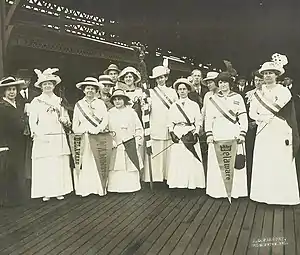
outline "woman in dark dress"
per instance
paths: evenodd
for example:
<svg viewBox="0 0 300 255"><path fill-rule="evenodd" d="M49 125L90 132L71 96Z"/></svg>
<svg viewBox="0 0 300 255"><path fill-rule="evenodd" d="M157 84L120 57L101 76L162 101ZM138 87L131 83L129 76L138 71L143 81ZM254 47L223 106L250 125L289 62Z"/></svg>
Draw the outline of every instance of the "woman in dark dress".
<svg viewBox="0 0 300 255"><path fill-rule="evenodd" d="M24 202L25 196L25 187L24 164L25 142L23 133L25 128L24 115L22 108L17 104L15 99L19 89L19 86L25 82L21 80L16 81L14 77L8 77L0 81L0 91L1 95L0 102L0 146L1 150L0 155L0 206L8 206L19 205Z"/></svg>

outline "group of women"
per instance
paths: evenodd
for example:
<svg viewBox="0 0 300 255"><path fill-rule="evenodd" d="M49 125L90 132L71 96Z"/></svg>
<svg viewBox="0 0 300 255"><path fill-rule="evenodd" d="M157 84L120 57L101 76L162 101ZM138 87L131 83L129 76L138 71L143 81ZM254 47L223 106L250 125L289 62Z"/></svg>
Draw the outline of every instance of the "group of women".
<svg viewBox="0 0 300 255"><path fill-rule="evenodd" d="M61 199L73 190L72 177L76 194L84 197L90 194L105 195L109 192L134 192L141 189L141 181L166 182L170 188L205 188L208 195L215 198L228 197L214 144L219 141L233 140L237 142L237 154L245 154L247 150L245 144L249 119L257 125L256 141L254 146L250 198L255 201L271 204L295 205L300 203L295 162L295 127L291 123L292 102L289 90L276 82L276 78L284 72L283 67L267 62L258 70L264 84L250 91L246 105L241 95L232 91L233 77L228 73L209 72L203 81L209 89L204 98L202 110L188 95L194 89L193 84L186 78L177 79L171 88L166 85L170 70L162 65L153 68L151 77L157 85L151 90L138 85L141 79L140 73L133 67L127 67L121 71L113 64L98 79L89 77L75 86L84 92L84 98L76 103L71 121L59 97L54 94L53 89L62 81L55 73L58 69L48 69L43 72L35 70L38 78L34 86L42 90L42 94L34 98L29 107L29 124L33 141L32 154L32 175L31 198L41 198L46 201L53 197ZM22 168L22 143L25 121L15 99L22 81L9 77L0 82L3 95L0 105L1 127L1 177L1 195L10 200L10 196L17 193L15 187L21 187L20 183L10 184L22 179L18 176ZM107 180L104 184L92 151L89 136L111 132L113 141L113 153ZM248 196L249 174L246 159L242 167L235 167L231 194L233 198ZM77 135L83 136L82 165L80 169L70 169L70 151L66 131L71 129ZM134 144L138 164L133 160L126 149L126 142ZM203 142L208 144L208 162L203 162L202 157L206 152L201 150ZM145 152L150 141L152 155L147 157ZM199 139L204 131L206 135L206 140Z"/></svg>

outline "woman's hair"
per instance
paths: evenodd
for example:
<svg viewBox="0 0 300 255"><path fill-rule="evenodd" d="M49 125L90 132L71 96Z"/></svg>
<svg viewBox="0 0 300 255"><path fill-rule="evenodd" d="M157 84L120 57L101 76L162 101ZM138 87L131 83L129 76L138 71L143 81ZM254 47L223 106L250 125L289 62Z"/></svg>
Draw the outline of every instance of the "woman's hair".
<svg viewBox="0 0 300 255"><path fill-rule="evenodd" d="M123 99L125 107L126 106L131 105L130 102L130 101L127 97L119 96L115 96L112 100L113 102L115 98L119 98Z"/></svg>
<svg viewBox="0 0 300 255"><path fill-rule="evenodd" d="M10 87L16 87L17 93L18 94L20 90L20 87L18 86L13 85L11 86L0 87L0 96L2 99L5 95L5 91Z"/></svg>
<svg viewBox="0 0 300 255"><path fill-rule="evenodd" d="M186 84L182 82L183 83L179 83L179 84L175 86L176 93L178 91L178 87L181 85L184 85L187 89L189 92L190 92L192 88Z"/></svg>
<svg viewBox="0 0 300 255"><path fill-rule="evenodd" d="M82 85L81 88L83 92L87 86L91 86L95 88L97 93L99 91L99 87L94 85Z"/></svg>

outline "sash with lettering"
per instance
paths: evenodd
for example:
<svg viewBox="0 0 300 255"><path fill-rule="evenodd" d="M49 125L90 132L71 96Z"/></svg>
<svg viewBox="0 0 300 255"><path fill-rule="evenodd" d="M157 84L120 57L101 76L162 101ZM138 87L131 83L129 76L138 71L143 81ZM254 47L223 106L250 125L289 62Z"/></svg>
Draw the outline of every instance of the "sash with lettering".
<svg viewBox="0 0 300 255"><path fill-rule="evenodd" d="M153 90L154 92L164 105L169 109L173 102L157 85Z"/></svg>
<svg viewBox="0 0 300 255"><path fill-rule="evenodd" d="M106 192L107 183L108 179L108 175L110 164L110 160L112 152L112 138L111 134L108 132L106 133L100 133L96 135L90 134L88 135L91 149L95 160L98 172L101 182L104 193Z"/></svg>
<svg viewBox="0 0 300 255"><path fill-rule="evenodd" d="M210 97L209 99L219 112L228 120L234 124L238 123L237 122L237 117L236 115L232 110L228 109L215 100L213 97Z"/></svg>
<svg viewBox="0 0 300 255"><path fill-rule="evenodd" d="M229 202L231 203L231 196L233 183L234 173L234 169L235 159L237 151L237 141L235 140L224 140L220 141L215 141L214 144L215 151L221 174L226 191Z"/></svg>
<svg viewBox="0 0 300 255"><path fill-rule="evenodd" d="M72 156L74 161L75 169L77 172L77 174L80 170L82 165L82 159L84 148L84 134L80 135L71 133L69 135L69 140L71 152Z"/></svg>
<svg viewBox="0 0 300 255"><path fill-rule="evenodd" d="M293 153L293 157L295 157L299 149L300 141L299 133L298 130L298 126L296 118L296 114L295 107L293 99L292 99L288 102L282 107L275 103L270 102L264 97L263 96L260 91L257 90L254 94L255 97L260 104L266 109L272 113L277 117L286 121L289 126L291 127L292 131L292 139Z"/></svg>
<svg viewBox="0 0 300 255"><path fill-rule="evenodd" d="M82 106L81 106L79 102L76 103L76 104L79 110L82 114L90 123L91 124L95 127L97 127L100 123L101 125L102 119L99 119L95 114L91 112L91 114L87 114L84 110Z"/></svg>

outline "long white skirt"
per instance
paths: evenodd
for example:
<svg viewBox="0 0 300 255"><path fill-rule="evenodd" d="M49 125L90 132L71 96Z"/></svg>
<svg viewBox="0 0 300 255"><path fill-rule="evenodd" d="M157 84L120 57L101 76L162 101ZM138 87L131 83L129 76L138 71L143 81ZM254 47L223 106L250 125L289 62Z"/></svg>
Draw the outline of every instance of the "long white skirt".
<svg viewBox="0 0 300 255"><path fill-rule="evenodd" d="M292 137L291 130L287 124L287 123L275 118L257 135L255 143L254 151L250 197L253 200L269 204L292 205L300 204L298 183L295 162L292 158L292 145L286 145L284 140L288 139L291 141ZM260 129L258 128L258 133Z"/></svg>
<svg viewBox="0 0 300 255"><path fill-rule="evenodd" d="M174 144L171 148L170 155L170 162L168 176L167 184L169 185L169 188L185 188L192 189L201 188L205 188L205 178L203 164L197 159L195 157L190 151L188 151L184 144L180 141L178 144ZM199 142L194 146L197 153L202 162L202 157Z"/></svg>
<svg viewBox="0 0 300 255"><path fill-rule="evenodd" d="M216 155L215 151L214 144L210 143L208 146L208 158L207 181L207 185L206 194L212 197L217 198L223 198L227 197L227 195L225 187L219 166ZM234 171L233 184L231 196L233 198L244 197L248 195L247 186L247 177L246 166L242 169L235 169ZM240 144L238 147L238 153L242 152L242 148Z"/></svg>
<svg viewBox="0 0 300 255"><path fill-rule="evenodd" d="M168 179L168 173L170 166L170 156L171 146L170 148L166 149L166 148L172 144L172 140L157 140L153 139L152 142L152 151L153 153L151 157L156 156L151 160L152 166L152 174L153 182L163 182L163 181ZM149 167L149 160L147 155L145 159L144 170L144 181L146 182L150 182ZM155 155L159 153L161 153L159 155L155 156ZM163 151L164 149L167 150Z"/></svg>
<svg viewBox="0 0 300 255"><path fill-rule="evenodd" d="M112 192L124 193L129 192L133 192L137 191L141 189L140 180L140 175L138 170L134 164L132 163L127 154L123 145L119 145L115 152L116 154L115 161L113 164L113 169L109 171L108 180L108 184L107 191ZM139 161L139 166L142 170L143 166L138 148L137 150Z"/></svg>
<svg viewBox="0 0 300 255"><path fill-rule="evenodd" d="M138 171L111 171L110 170L108 180L109 178L108 186L107 190L110 192L115 192L122 193L133 192L137 191L141 189L140 180L140 176Z"/></svg>
<svg viewBox="0 0 300 255"><path fill-rule="evenodd" d="M96 194L101 196L106 195L106 188L103 190L101 181L97 168L96 162L95 162L93 154L90 147L90 143L88 137L86 137L84 146L84 151L82 161L82 168L83 169L79 170L74 169L74 175L75 189L76 195L87 196L90 194Z"/></svg>
<svg viewBox="0 0 300 255"><path fill-rule="evenodd" d="M32 198L49 197L55 197L64 195L69 193L73 191L71 171L69 163L69 155L62 155L60 156L51 157L33 158L32 161L32 179L31 196Z"/></svg>

